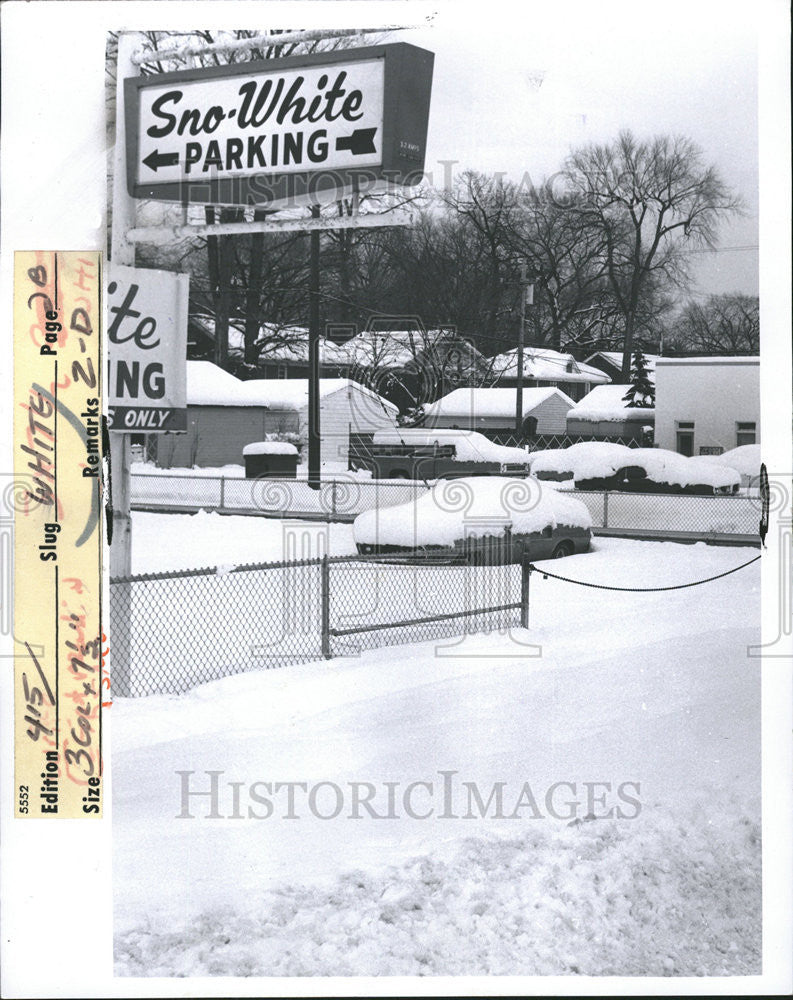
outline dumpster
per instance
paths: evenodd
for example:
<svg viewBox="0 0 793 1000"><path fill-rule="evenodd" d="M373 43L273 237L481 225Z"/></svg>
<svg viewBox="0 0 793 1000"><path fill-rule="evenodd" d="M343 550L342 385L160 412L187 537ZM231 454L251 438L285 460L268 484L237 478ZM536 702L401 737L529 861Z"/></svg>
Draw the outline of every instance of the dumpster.
<svg viewBox="0 0 793 1000"><path fill-rule="evenodd" d="M251 479L263 477L295 479L299 455L298 450L295 446L287 442L277 441L264 441L250 443L244 447L243 452L246 478Z"/></svg>

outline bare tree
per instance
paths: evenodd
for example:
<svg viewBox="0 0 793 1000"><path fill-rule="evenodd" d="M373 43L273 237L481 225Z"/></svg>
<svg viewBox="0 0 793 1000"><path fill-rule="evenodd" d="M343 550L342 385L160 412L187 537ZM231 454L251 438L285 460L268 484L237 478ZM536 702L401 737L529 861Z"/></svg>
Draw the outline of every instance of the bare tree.
<svg viewBox="0 0 793 1000"><path fill-rule="evenodd" d="M572 205L582 212L588 223L602 236L607 281L624 320L623 377L629 378L633 344L643 292L649 283L673 282L684 288L688 280L688 250L716 245L719 221L741 210L741 200L731 192L714 167L703 164L702 152L689 138L662 136L639 142L630 131L623 131L615 142L607 145L590 145L572 152L565 165Z"/></svg>
<svg viewBox="0 0 793 1000"><path fill-rule="evenodd" d="M704 303L693 301L688 302L672 330L668 343L678 350L688 352L700 352L707 355L755 355L759 353L760 338L759 301L758 297L739 294L710 295Z"/></svg>

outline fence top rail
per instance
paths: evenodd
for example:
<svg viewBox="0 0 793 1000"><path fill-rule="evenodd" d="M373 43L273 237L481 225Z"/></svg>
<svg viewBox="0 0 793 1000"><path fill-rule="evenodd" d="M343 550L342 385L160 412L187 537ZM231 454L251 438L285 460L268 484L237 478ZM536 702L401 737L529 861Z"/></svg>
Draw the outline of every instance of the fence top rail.
<svg viewBox="0 0 793 1000"><path fill-rule="evenodd" d="M670 499L678 501L711 501L715 500L737 502L742 501L756 504L759 498L756 494L694 494L655 492L643 492L612 490L595 491L575 489L561 491L576 496L580 495L587 496L601 496L634 498Z"/></svg>
<svg viewBox="0 0 793 1000"><path fill-rule="evenodd" d="M250 483L264 482L308 485L308 478L288 478L276 476L263 475L251 478L245 476L189 474L165 472L159 473L144 473L133 471L131 476L135 479L162 480L195 480L200 482L215 481ZM323 487L337 485L347 487L351 485L366 486L375 486L379 485L409 488L425 487L427 482L433 483L437 480L419 480L379 478L343 478L321 479L319 484Z"/></svg>
<svg viewBox="0 0 793 1000"><path fill-rule="evenodd" d="M377 555L360 554L318 557L300 560L278 561L234 565L227 568L222 566L156 572L109 579L110 585L118 585L197 577L221 576L260 571L287 569L358 563L422 566L456 566L465 564L464 555L434 553L425 556L415 553Z"/></svg>
<svg viewBox="0 0 793 1000"><path fill-rule="evenodd" d="M742 488L752 492L735 494L690 494L655 491L646 492L615 490L584 490L572 488L563 490L574 494L622 496L629 497L671 497L676 499L701 500L756 500L759 496L759 488L750 486ZM188 475L168 472L158 473L146 473L132 472L133 478L155 480L170 479L208 481L219 481L252 483L282 483L290 485L308 485L308 480L300 478L288 478L264 475L253 478L241 476L206 475ZM352 485L364 487L375 486L401 487L405 489L429 488L429 484L434 484L443 480L419 480L374 478L368 479L348 478L333 478L320 480L321 487L332 486L348 487ZM562 479L561 484L565 485L567 481ZM536 480L541 483L546 480Z"/></svg>

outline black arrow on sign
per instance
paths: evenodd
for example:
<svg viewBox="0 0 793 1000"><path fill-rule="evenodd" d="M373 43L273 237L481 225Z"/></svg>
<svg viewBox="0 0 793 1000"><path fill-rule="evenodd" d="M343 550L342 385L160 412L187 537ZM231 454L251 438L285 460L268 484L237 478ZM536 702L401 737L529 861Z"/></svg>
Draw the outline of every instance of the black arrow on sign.
<svg viewBox="0 0 793 1000"><path fill-rule="evenodd" d="M177 165L179 162L179 152L169 153L159 153L156 149L141 161L155 173L159 166Z"/></svg>
<svg viewBox="0 0 793 1000"><path fill-rule="evenodd" d="M337 138L336 143L336 151L348 150L354 155L358 155L375 152L374 136L378 128L374 127L365 129L357 129L349 136Z"/></svg>

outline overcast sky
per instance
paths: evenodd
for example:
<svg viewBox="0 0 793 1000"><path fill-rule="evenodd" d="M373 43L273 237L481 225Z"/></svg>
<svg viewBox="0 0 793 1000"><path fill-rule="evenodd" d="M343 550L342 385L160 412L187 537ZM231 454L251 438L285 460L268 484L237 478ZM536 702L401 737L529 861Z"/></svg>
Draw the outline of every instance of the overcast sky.
<svg viewBox="0 0 793 1000"><path fill-rule="evenodd" d="M391 36L432 50L436 54L426 168L435 177L442 176L441 160L458 160L461 168L504 172L517 181L526 171L535 183L558 169L571 146L613 139L623 127L641 136L676 132L692 138L745 200L748 215L722 228L722 252L697 254L696 289L700 294L737 291L758 294L758 251L725 248L756 247L758 241L757 34L758 7L753 4L696 0L624 5L621 0L581 3L507 5L480 0L476 3L442 3L432 26Z"/></svg>

